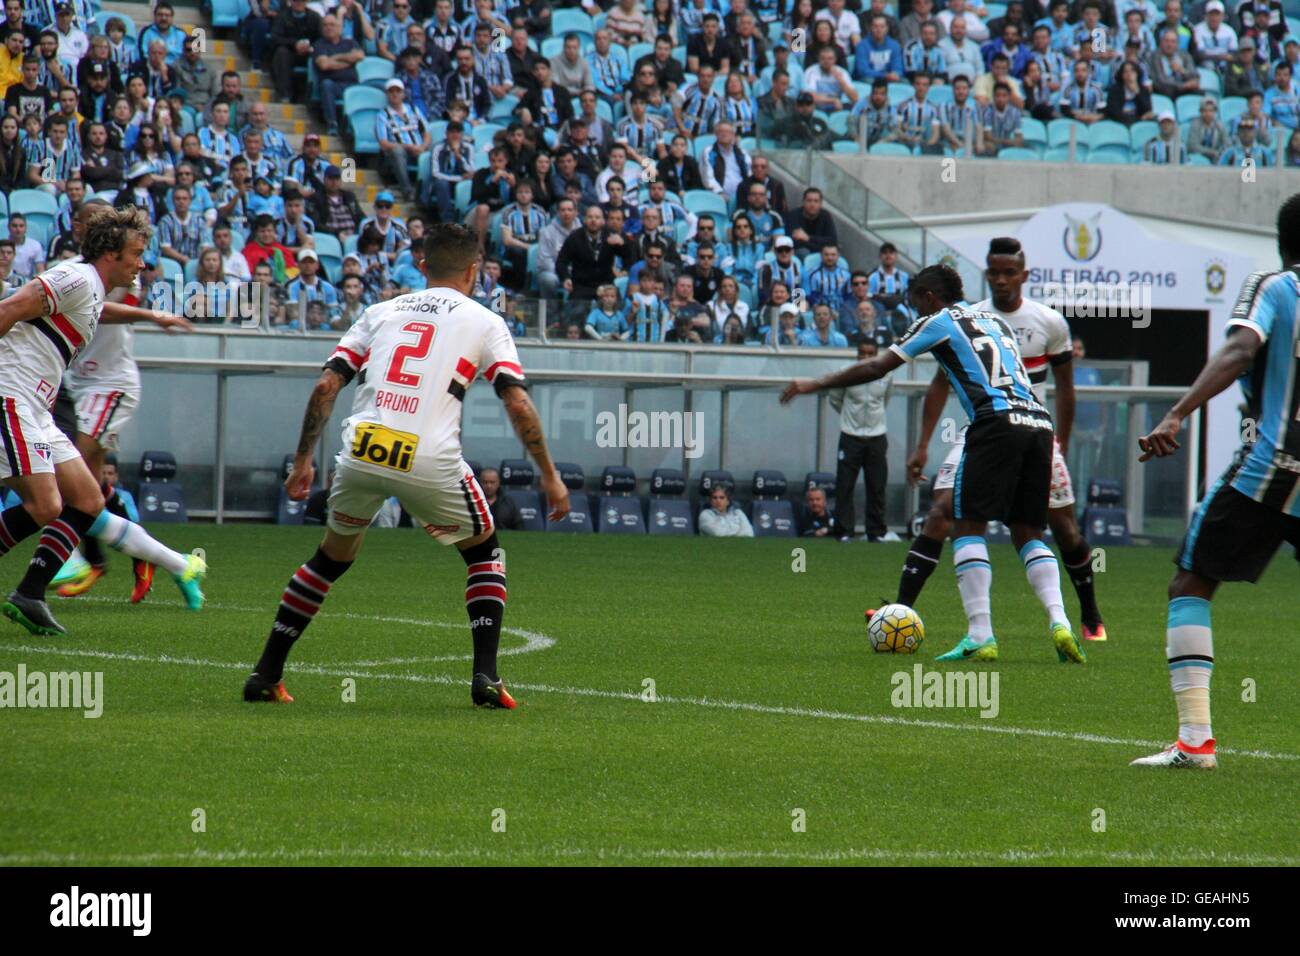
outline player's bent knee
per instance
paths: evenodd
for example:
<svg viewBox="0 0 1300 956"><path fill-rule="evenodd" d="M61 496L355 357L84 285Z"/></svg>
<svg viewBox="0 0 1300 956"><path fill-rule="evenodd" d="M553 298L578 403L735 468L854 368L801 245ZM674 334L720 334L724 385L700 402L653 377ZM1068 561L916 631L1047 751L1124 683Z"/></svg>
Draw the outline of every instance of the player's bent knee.
<svg viewBox="0 0 1300 956"><path fill-rule="evenodd" d="M42 495L24 503L23 507L27 510L33 521L40 527L44 527L57 518L63 509L63 501L57 490L52 496Z"/></svg>
<svg viewBox="0 0 1300 956"><path fill-rule="evenodd" d="M327 530L320 546L320 550L325 556L334 561L347 563L353 561L360 550L364 537L364 532L353 535L341 535L331 530Z"/></svg>
<svg viewBox="0 0 1300 956"><path fill-rule="evenodd" d="M1218 583L1193 573L1185 570L1178 570L1169 584L1167 593L1169 601L1182 597L1194 597L1211 600Z"/></svg>
<svg viewBox="0 0 1300 956"><path fill-rule="evenodd" d="M487 561L494 561L499 559L501 552L495 528L484 533L464 540L457 543L463 560L469 565Z"/></svg>
<svg viewBox="0 0 1300 956"><path fill-rule="evenodd" d="M1050 527L1058 548L1063 552L1074 551L1082 544L1083 540L1077 521L1071 509L1051 509L1048 514Z"/></svg>

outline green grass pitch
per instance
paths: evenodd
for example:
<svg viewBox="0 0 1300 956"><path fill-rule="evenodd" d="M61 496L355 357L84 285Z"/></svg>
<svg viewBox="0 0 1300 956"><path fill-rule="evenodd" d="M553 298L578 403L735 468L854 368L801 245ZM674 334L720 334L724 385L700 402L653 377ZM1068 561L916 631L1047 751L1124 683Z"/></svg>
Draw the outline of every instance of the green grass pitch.
<svg viewBox="0 0 1300 956"><path fill-rule="evenodd" d="M916 657L871 654L861 611L893 596L906 545L502 534L510 574L506 628L502 674L522 704L513 714L471 707L463 562L416 531L376 531L289 660L294 706L244 705L239 696L289 574L315 550L320 529L201 525L152 529L175 547L207 551L209 608L185 613L172 583L161 575L145 605L129 606L130 564L120 555L88 598L52 603L69 636L37 639L0 620L0 671L103 671L105 707L99 720L68 710L0 710L0 863L159 864L621 863L1138 864L1300 864L1294 826L1300 702L1295 692L1294 562L1280 554L1259 586L1229 585L1216 602L1215 728L1222 752L1216 774L1129 768L1128 761L1172 740L1176 721L1164 663L1164 592L1172 567L1168 549L1112 549L1097 581L1112 641L1090 647L1087 667L1058 665L1041 609L1010 546L992 547L1000 713L984 720L974 710L894 708L891 676L950 648L964 628L948 550L918 604L928 635ZM792 571L792 548L806 547L806 571ZM23 563L13 554L0 564L15 581ZM355 679L355 701L345 701L344 679ZM1248 678L1258 699L1241 700ZM651 679L657 701L641 699Z"/></svg>

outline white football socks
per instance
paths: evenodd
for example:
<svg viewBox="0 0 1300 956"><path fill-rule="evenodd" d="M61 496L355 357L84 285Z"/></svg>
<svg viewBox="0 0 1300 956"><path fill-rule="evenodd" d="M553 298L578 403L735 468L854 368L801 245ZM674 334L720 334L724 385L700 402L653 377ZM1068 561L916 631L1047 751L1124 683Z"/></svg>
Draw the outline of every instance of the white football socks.
<svg viewBox="0 0 1300 956"><path fill-rule="evenodd" d="M1026 543L1020 550L1020 555L1023 562L1028 580L1036 595L1047 611L1050 624L1068 623L1068 618L1065 611L1060 584L1059 566L1054 553L1040 540L1034 539Z"/></svg>
<svg viewBox="0 0 1300 956"><path fill-rule="evenodd" d="M959 591L968 620L968 636L975 644L983 644L993 637L991 618L991 589L992 571L985 540L982 536L966 536L955 539L953 558Z"/></svg>
<svg viewBox="0 0 1300 956"><path fill-rule="evenodd" d="M141 526L104 510L99 515L89 532L113 548L135 558L147 561L175 575L183 573L187 568L187 557L174 551L151 537Z"/></svg>

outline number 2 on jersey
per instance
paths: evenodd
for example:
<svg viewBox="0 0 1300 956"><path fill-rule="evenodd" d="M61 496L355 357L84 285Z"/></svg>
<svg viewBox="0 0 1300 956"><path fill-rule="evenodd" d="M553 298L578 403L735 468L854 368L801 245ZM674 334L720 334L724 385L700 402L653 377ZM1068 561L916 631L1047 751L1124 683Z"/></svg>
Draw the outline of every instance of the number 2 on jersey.
<svg viewBox="0 0 1300 956"><path fill-rule="evenodd" d="M1019 374L1020 370L1018 365L1010 367L1011 375L1003 374L1002 353L997 341L991 336L978 336L970 343L985 361L991 386L998 389L1005 389L1012 384L1014 374L1028 390L1029 386ZM1012 354L1016 354L1016 343L1011 339L1002 335L1002 343Z"/></svg>
<svg viewBox="0 0 1300 956"><path fill-rule="evenodd" d="M406 343L395 348L385 377L386 383L409 388L418 388L423 376L406 370L407 361L419 361L427 358L431 350L436 332L436 324L424 321L411 321L402 326L402 332L416 334L417 340L413 343Z"/></svg>

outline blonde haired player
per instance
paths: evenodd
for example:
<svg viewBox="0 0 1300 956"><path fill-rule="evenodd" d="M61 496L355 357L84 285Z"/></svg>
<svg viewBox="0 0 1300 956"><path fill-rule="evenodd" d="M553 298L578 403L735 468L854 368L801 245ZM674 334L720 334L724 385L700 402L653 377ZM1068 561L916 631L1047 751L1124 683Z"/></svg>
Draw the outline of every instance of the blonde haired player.
<svg viewBox="0 0 1300 956"><path fill-rule="evenodd" d="M137 278L151 230L147 215L134 207L102 208L89 215L80 259L63 261L0 302L0 478L19 495L21 504L0 512L0 556L13 549L20 541L44 527L26 574L0 611L35 634L65 634L43 599L51 579L86 534L107 534L122 541L122 548L133 554L143 530L104 510L101 486L72 442L55 425L50 411L67 367L94 336L101 320L115 322L150 320L164 327L190 327L183 318L104 301L113 290L130 286ZM201 562L194 558L190 582L196 591Z"/></svg>
<svg viewBox="0 0 1300 956"><path fill-rule="evenodd" d="M506 578L490 509L475 476L461 455L460 428L464 394L479 374L494 387L519 437L538 466L552 521L568 513L568 493L551 460L536 409L529 398L514 341L502 318L471 299L482 260L477 234L458 223L430 226L419 263L428 287L369 307L341 340L324 369L308 403L293 468L284 486L295 501L308 497L314 475L313 454L340 390L355 378L359 381L351 413L343 425L343 443L327 506L327 529L318 551L294 573L284 592L265 649L243 689L246 702L292 702L282 680L287 654L318 611L333 584L350 568L373 517L390 496L395 496L420 528L445 545L455 543L468 567L466 603L474 649L471 696L476 705L513 709L516 705L496 673L496 659L506 595Z"/></svg>

